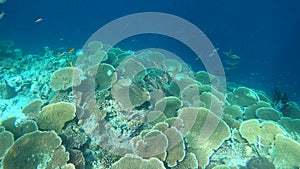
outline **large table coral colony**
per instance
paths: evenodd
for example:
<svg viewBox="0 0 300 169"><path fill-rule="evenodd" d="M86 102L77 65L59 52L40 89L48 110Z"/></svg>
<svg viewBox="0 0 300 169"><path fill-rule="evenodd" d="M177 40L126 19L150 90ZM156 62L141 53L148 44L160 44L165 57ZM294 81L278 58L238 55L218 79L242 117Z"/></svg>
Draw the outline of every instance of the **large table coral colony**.
<svg viewBox="0 0 300 169"><path fill-rule="evenodd" d="M153 169L174 168L178 169L215 168L274 168L293 169L300 166L300 146L299 142L300 124L300 110L296 103L290 102L286 103L284 113L274 108L271 98L263 92L245 87L227 86L228 90L226 95L213 86L211 82L218 83L218 77L204 71L194 72L185 64L173 59L168 59L161 53L154 51L146 51L139 53L124 51L96 41L91 41L83 52L78 54L76 64L58 69L53 73L49 83L45 82L51 89L48 96L34 100L21 110L27 118L19 123L15 117L2 120L0 128L0 154L3 169L34 168L98 168L129 169L134 168Z"/></svg>

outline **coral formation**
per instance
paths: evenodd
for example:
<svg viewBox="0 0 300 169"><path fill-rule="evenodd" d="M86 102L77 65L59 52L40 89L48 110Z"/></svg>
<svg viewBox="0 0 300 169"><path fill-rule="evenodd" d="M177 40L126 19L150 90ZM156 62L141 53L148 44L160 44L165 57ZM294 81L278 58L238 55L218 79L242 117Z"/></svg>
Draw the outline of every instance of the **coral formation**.
<svg viewBox="0 0 300 169"><path fill-rule="evenodd" d="M227 94L227 100L232 104L241 106L246 107L252 106L252 105L256 104L259 100L259 98L257 94L252 90L248 88L244 87L240 87L234 90L234 91Z"/></svg>
<svg viewBox="0 0 300 169"><path fill-rule="evenodd" d="M248 160L246 165L247 169L275 169L274 163L273 165L267 158L263 157L254 157L253 158L252 157L249 161Z"/></svg>
<svg viewBox="0 0 300 169"><path fill-rule="evenodd" d="M8 131L0 131L0 157L1 159L6 153L6 152L14 142L14 138L12 133Z"/></svg>
<svg viewBox="0 0 300 169"><path fill-rule="evenodd" d="M156 158L144 159L143 159L139 157L130 156L127 156L123 157L118 161L112 165L112 169L130 169L135 168L152 169L165 169L165 168L162 162Z"/></svg>
<svg viewBox="0 0 300 169"><path fill-rule="evenodd" d="M51 78L50 84L51 88L55 90L56 91L61 90L65 90L71 87L75 86L75 87L80 85L81 81L85 79L85 78L83 75L82 69L81 71L80 69L73 67L68 67L66 68L62 68L54 72Z"/></svg>
<svg viewBox="0 0 300 169"><path fill-rule="evenodd" d="M230 137L230 130L226 123L211 112L207 109L203 108L184 108L179 110L179 118L183 120L184 124L185 125L183 129L179 129L185 136L186 134L186 139L190 148L188 152L191 152L195 154L199 163L199 166L205 168L209 163L209 157L213 154L214 150L221 146L224 141ZM211 128L205 128L205 122L208 120L212 123L209 125L213 126L213 122L217 124L211 132Z"/></svg>
<svg viewBox="0 0 300 169"><path fill-rule="evenodd" d="M286 168L299 168L300 166L299 160L300 158L300 146L299 142L297 142L283 135L279 134L277 135L276 135L274 143L274 150L273 163L281 169Z"/></svg>
<svg viewBox="0 0 300 169"><path fill-rule="evenodd" d="M14 138L15 140L24 135L25 134L35 131L39 130L38 129L36 122L32 120L19 121L18 122L16 117L12 117L7 119L1 122L1 126L3 126L6 130L11 132L14 136Z"/></svg>
<svg viewBox="0 0 300 169"><path fill-rule="evenodd" d="M260 122L255 119L251 119L253 120L248 120L243 122L241 125L239 130L242 137L246 139L249 143L250 144L255 146L258 151L259 154L263 156L268 155L270 148L274 143L276 135L281 134L285 135L286 134L287 134L280 126L275 124L274 122L270 122L266 121L264 122Z"/></svg>
<svg viewBox="0 0 300 169"><path fill-rule="evenodd" d="M145 51L137 53L130 51L125 51L97 41L90 41L84 50L72 53L61 50L55 51L45 46L45 54L40 56L34 55L26 55L20 50L11 48L13 43L7 41L0 44L0 55L11 56L0 61L0 75L4 80L0 87L1 100L0 105L0 115L1 119L0 132L0 156L2 160L3 169L18 168L58 168L67 169L114 168L172 168L176 169L215 168L275 168L292 168L299 167L299 128L300 110L297 104L288 100L286 95L278 90L273 94L272 98L262 91L248 88L228 83L228 92L225 96L221 78L217 75L202 71L195 72L187 65L178 60L171 59L156 51ZM28 64L33 61L46 67L31 69ZM27 117L19 118L10 118L14 112L22 113ZM53 57L57 54L69 53L65 56L53 61ZM66 67L70 61L77 67ZM76 56L83 58L75 63ZM19 100L24 95L29 99ZM13 105L18 105L17 110Z"/></svg>
<svg viewBox="0 0 300 169"><path fill-rule="evenodd" d="M35 118L40 111L41 108L43 104L43 101L39 99L37 99L31 102L27 105L21 110L23 114L25 114L27 118L32 119L30 118Z"/></svg>
<svg viewBox="0 0 300 169"><path fill-rule="evenodd" d="M263 108L258 108L256 111L256 116L260 119L269 120L276 121L280 120L281 116L281 113L278 111L272 108L266 107L261 107Z"/></svg>
<svg viewBox="0 0 300 169"><path fill-rule="evenodd" d="M60 134L62 129L67 121L69 121L75 118L75 112L76 110L74 105L66 102L58 102L60 103L56 103L48 105L42 108L42 110L38 115L36 119L39 129L46 130L53 130Z"/></svg>
<svg viewBox="0 0 300 169"><path fill-rule="evenodd" d="M68 159L68 153L64 152L64 148L61 145L61 140L57 134L53 131L47 132L36 131L26 134L15 141L15 142L4 157L2 164L4 169L10 169L33 168L53 168L60 167L66 164L66 162ZM55 160L52 158L59 159L59 161L53 161ZM63 154L63 156L60 155Z"/></svg>
<svg viewBox="0 0 300 169"><path fill-rule="evenodd" d="M158 100L155 104L154 110L163 112L166 117L172 117L176 116L176 112L180 107L181 109L182 105L181 100L176 97L172 96L168 96L170 97L165 97L160 100Z"/></svg>

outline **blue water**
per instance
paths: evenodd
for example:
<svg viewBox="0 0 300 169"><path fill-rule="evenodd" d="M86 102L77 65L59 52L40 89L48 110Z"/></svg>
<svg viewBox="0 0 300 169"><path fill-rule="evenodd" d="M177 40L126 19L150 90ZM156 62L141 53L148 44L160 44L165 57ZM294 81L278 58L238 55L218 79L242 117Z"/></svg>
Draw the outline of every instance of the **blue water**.
<svg viewBox="0 0 300 169"><path fill-rule="evenodd" d="M9 39L15 41L17 47L28 53L42 52L45 45L54 48L62 47L69 48L81 48L86 40L100 27L113 20L126 15L141 12L162 12L172 14L183 18L194 24L204 32L215 46L223 51L227 51L231 48L233 52L241 57L241 62L236 70L226 71L227 80L236 82L246 86L264 90L269 94L273 88L279 87L283 91L287 92L291 99L300 102L300 80L299 76L300 52L300 14L299 10L300 2L296 0L284 1L265 1L255 0L247 3L236 0L228 1L223 0L214 2L193 0L187 2L175 0L129 1L108 1L84 0L60 0L42 1L9 0L4 4L0 4L0 10L8 14L0 22L0 41ZM120 44L120 47L127 48L134 50L150 47L161 48L172 51L180 56L196 70L202 68L201 63L196 62L192 52L185 46L173 40L164 37L143 35L135 38L135 43L130 44L131 40ZM39 17L44 18L42 22L35 24L34 20ZM226 58L221 52L221 58Z"/></svg>

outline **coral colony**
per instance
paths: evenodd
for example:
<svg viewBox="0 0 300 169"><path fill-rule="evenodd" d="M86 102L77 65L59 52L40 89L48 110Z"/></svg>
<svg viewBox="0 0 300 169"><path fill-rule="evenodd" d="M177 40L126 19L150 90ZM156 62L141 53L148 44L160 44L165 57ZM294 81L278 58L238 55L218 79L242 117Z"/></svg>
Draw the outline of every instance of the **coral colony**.
<svg viewBox="0 0 300 169"><path fill-rule="evenodd" d="M272 97L261 91L228 83L226 95L210 83L219 83L219 77L204 71L194 72L189 66L155 51L146 51L139 53L118 49L94 40L89 43L86 50L79 52L68 52L62 53L45 47L45 52L42 56L29 54L25 56L21 50L12 48L14 44L12 41L2 41L0 45L1 69L2 81L0 87L1 100L0 104L0 157L3 169L39 168L86 169L129 169L133 168L154 169L194 169L198 168L217 169L232 169L236 168L255 169L294 169L300 167L300 146L299 142L300 110L298 104L287 100L287 96L276 89ZM207 120L217 121L213 130L203 130L208 127ZM84 56L80 63L75 60L79 55Z"/></svg>

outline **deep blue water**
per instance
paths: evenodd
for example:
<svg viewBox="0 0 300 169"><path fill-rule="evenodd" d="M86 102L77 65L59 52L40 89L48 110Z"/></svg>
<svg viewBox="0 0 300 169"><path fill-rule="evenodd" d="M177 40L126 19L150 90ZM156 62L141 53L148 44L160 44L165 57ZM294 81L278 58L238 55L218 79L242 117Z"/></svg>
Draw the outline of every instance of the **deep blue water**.
<svg viewBox="0 0 300 169"><path fill-rule="evenodd" d="M293 100L300 102L300 79L299 75L300 71L300 13L299 9L300 1L294 0L287 1L255 0L246 3L237 0L227 1L223 0L215 2L194 0L188 1L171 0L133 1L120 1L78 0L53 0L49 1L41 0L26 1L22 0L9 0L4 4L0 5L0 10L8 14L0 22L0 40L10 39L16 42L16 47L22 48L25 52L30 53L42 51L44 46L55 48L63 46L67 48L81 48L86 40L100 27L113 20L126 15L141 12L162 12L172 14L183 18L194 24L204 32L215 46L226 52L231 48L233 52L241 57L241 62L238 69L226 72L227 79L247 86L265 90L269 94L274 87L279 87L282 91L286 91ZM119 44L121 48L127 48L133 50L151 47L156 48L162 48L172 51L180 56L195 69L201 69L201 63L195 63L195 57L189 49L174 40L163 37L146 35L134 37L134 41L128 40ZM35 24L34 20L39 17L44 18L42 22ZM222 58L226 57L220 53Z"/></svg>

